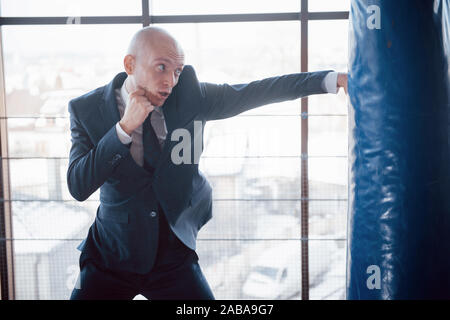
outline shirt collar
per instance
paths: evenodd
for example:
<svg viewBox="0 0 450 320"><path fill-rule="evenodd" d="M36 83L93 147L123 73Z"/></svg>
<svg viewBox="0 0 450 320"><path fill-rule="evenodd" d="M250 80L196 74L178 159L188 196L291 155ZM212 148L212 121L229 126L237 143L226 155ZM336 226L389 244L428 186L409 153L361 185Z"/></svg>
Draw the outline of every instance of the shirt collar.
<svg viewBox="0 0 450 320"><path fill-rule="evenodd" d="M125 108L128 104L129 94L128 94L125 84L125 80L122 86L120 91L121 93L122 100L123 100L125 104Z"/></svg>

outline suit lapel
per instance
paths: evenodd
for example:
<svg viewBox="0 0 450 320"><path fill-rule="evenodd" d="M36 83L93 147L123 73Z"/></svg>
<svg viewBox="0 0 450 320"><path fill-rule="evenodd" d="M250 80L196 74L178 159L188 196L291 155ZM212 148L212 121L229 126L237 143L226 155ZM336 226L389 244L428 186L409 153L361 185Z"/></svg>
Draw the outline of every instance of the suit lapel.
<svg viewBox="0 0 450 320"><path fill-rule="evenodd" d="M123 72L115 76L115 77L109 84L105 86L102 103L99 107L102 118L103 118L101 122L104 127L103 131L102 136L115 125L120 119L120 115L117 104L115 92L115 89L120 88L127 77L127 73ZM150 174L149 172L135 162L130 153L130 156L123 160L128 162L122 166L126 171L126 174L135 174L139 176Z"/></svg>
<svg viewBox="0 0 450 320"><path fill-rule="evenodd" d="M123 83L127 76L126 72L122 72L115 76L115 77L105 88L102 101L103 102L100 107L100 111L102 115L103 119L103 123L105 127L105 133L120 120L120 115L117 104L115 93L115 89L121 87Z"/></svg>

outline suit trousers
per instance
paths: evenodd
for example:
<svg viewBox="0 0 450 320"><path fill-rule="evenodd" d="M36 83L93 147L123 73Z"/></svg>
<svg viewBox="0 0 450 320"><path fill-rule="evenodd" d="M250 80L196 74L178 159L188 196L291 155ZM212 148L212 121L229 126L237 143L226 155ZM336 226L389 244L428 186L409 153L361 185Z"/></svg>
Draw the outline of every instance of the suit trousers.
<svg viewBox="0 0 450 320"><path fill-rule="evenodd" d="M158 250L154 266L148 274L140 274L129 272L107 270L97 261L91 258L80 259L80 274L76 285L71 294L71 300L132 300L136 295L141 294L150 300L214 300L215 298L208 283L203 274L198 262L198 256L195 251L189 248L178 239L169 226L161 207L158 208L159 219L159 239Z"/></svg>

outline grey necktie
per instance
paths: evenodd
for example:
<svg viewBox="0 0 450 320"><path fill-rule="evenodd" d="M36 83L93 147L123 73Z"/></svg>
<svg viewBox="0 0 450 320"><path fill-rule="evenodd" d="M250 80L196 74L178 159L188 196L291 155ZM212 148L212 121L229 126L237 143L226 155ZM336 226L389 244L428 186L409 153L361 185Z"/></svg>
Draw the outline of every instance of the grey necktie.
<svg viewBox="0 0 450 320"><path fill-rule="evenodd" d="M165 122L163 117L162 110L159 108L155 108L153 112L151 114L151 124L158 139L161 148L163 147L164 143L167 133L165 127Z"/></svg>
<svg viewBox="0 0 450 320"><path fill-rule="evenodd" d="M147 171L152 172L157 165L162 150L161 141L158 137L157 131L161 137L162 135L161 126L161 122L163 119L159 116L153 116L156 112L154 109L150 114L145 120L142 127L142 133L143 151L144 159L143 166Z"/></svg>

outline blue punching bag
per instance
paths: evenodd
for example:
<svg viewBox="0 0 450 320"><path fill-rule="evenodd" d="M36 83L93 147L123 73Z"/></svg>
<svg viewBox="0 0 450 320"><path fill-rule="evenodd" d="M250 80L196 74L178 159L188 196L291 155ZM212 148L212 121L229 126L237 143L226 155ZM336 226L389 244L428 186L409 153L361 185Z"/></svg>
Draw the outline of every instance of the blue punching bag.
<svg viewBox="0 0 450 320"><path fill-rule="evenodd" d="M450 299L450 152L449 148L450 92L450 0L352 0L350 16L349 47L349 196L347 274L347 299Z"/></svg>

